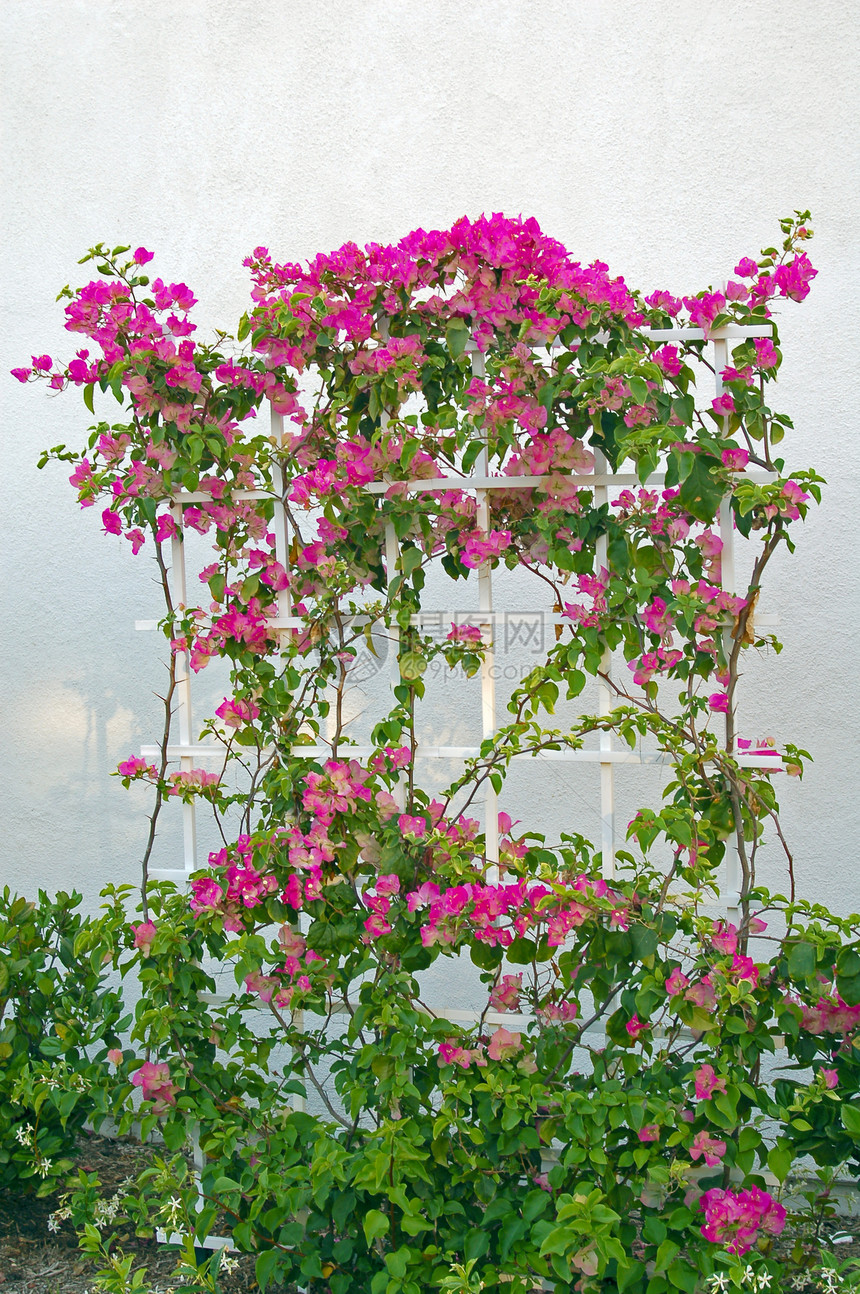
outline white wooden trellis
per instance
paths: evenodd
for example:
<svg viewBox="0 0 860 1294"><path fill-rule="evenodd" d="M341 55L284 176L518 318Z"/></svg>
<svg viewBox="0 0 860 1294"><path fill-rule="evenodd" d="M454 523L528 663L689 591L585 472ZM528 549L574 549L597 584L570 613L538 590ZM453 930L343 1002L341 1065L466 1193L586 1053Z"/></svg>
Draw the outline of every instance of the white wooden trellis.
<svg viewBox="0 0 860 1294"><path fill-rule="evenodd" d="M651 765L671 762L663 753L618 748L607 731L599 733L599 749L543 751L531 758L547 761L600 765L600 833L603 873L609 879L615 875L616 828L615 815L615 765ZM443 611L455 623L478 623L485 643L480 674L482 741L496 732L496 672L494 666L494 628L502 617L508 622L541 620L545 625L569 623L562 615L531 610L497 612L494 608L491 566L488 561L478 569L478 608ZM493 490L531 489L542 485L542 476L490 474L486 436L476 472L469 475L408 480L407 490L417 492L453 489L476 492L476 524L486 534L490 529L490 496ZM223 759L224 747L196 742L193 737L190 653L182 650L176 655L179 743L168 745L167 756L186 772L200 760ZM713 347L716 396L723 394L722 370L727 366L729 341L772 336L771 325L729 325L713 330L707 338L700 328L686 327L648 330L647 336L657 342L708 341ZM593 473L552 473L593 491L596 506L609 502L611 491L642 485L635 472L612 472L603 453L596 451ZM183 507L210 500L206 494L183 492L171 506L178 530L172 541L171 593L175 609L187 605L187 575L182 519ZM198 866L196 808L193 798L183 804L183 868L150 868L149 877L186 884ZM735 531L729 497L721 503L718 522L721 541L721 587L735 594ZM487 778L484 800L485 849L492 881L499 875L498 795ZM736 844L726 841L725 883L722 891L727 917L736 918L740 899L740 865ZM416 757L436 759L467 759L479 756L481 743L471 746L417 745ZM285 569L290 568L285 509L276 505L274 514L275 556ZM284 630L305 628L305 621L292 613L288 591L281 591L271 627ZM400 548L392 522L385 527L385 562L389 587L399 568ZM740 767L783 771L783 765L776 756L734 755ZM400 630L395 620L390 629L394 649L390 662L392 688L400 681L399 648ZM598 679L599 716L608 715L613 707L612 690L603 678ZM479 1013L439 1006L437 1014L454 1022L473 1023ZM469 343L474 377L485 377L484 357L476 345ZM294 748L304 756L328 756L331 752L326 745L304 745ZM273 440L283 443L283 415L271 413ZM608 566L605 535L597 540L596 567ZM273 481L275 497L284 498L283 470L277 466ZM348 746L349 757L364 758L374 752L372 746ZM417 626L439 618L440 612L414 614L410 622ZM230 1246L229 1238L212 1236L204 1242L209 1249ZM772 473L747 472L744 479L761 482L776 479ZM370 494L384 494L391 482L379 482L363 487ZM374 624L369 615L343 616L344 623ZM140 753L147 760L160 758L160 747L143 746ZM272 497L265 491L241 491L235 495L240 499ZM511 1022L511 1014L484 1013L486 1022ZM602 673L611 678L611 653L607 648L602 661ZM203 1166L199 1143L194 1137L195 1162L199 1173ZM661 485L665 475L657 471L647 479L647 485ZM160 1241L178 1242L184 1237L159 1232ZM397 784L394 796L403 807L404 787ZM773 623L772 618L759 614L757 624ZM138 628L155 628L154 622L138 621ZM728 629L724 631L727 653L731 646Z"/></svg>
<svg viewBox="0 0 860 1294"><path fill-rule="evenodd" d="M598 749L547 751L533 757L542 760L600 765L600 835L604 876L614 876L616 841L615 804L615 766L666 763L663 753L622 749L613 744L611 732L600 732ZM507 622L542 620L545 625L567 623L563 616L532 610L496 612L493 605L493 586L490 562L478 569L478 607L468 610L450 609L441 613L456 623L478 623L484 639L484 657L480 673L482 740L496 732L496 672L494 668L494 627L503 616ZM409 480L407 490L424 492L445 489L476 492L478 527L486 534L490 528L490 495L493 490L530 489L541 485L543 477L490 475L486 442L478 460L479 471L470 475ZM223 746L195 743L192 733L191 673L187 651L177 654L177 678L179 743L170 745L167 754L184 771L193 768L198 760L223 759ZM650 339L661 342L706 340L713 344L716 396L723 394L721 373L728 360L728 341L772 336L771 325L729 325L713 330L707 339L701 329L690 327L649 330ZM610 501L610 492L642 484L635 472L610 472L604 455L596 451L594 473L561 474L578 486L593 489L596 505ZM175 607L187 605L187 574L182 529L182 508L208 500L208 494L179 494L172 509L179 533L172 540L171 591ZM193 800L183 804L183 868L151 868L150 877L184 883L199 865L197 855L196 807ZM735 534L730 503L726 497L719 510L722 588L735 594ZM497 866L499 856L497 794L487 779L484 803L484 819L487 860ZM740 884L740 866L736 848L728 842L724 898L730 914L738 909ZM418 758L465 759L478 757L481 743L471 746L418 745ZM304 627L304 619L291 613L288 591L278 593L278 613L271 621L272 628L297 629ZM275 557L286 569L290 566L284 508L275 506ZM400 549L392 523L385 525L385 557L389 585L398 570ZM774 756L735 755L739 766L780 771L783 764ZM602 677L598 681L599 714L604 717L613 707L612 691ZM391 659L392 686L399 681L399 627L391 626L394 649ZM485 374L483 354L471 343L473 375L481 378ZM331 753L325 744L296 747L305 756L326 756ZM283 437L283 415L272 413L272 434L280 444ZM597 542L596 566L608 566L604 535ZM373 753L370 746L349 746L349 756L361 758ZM384 494L390 484L382 481L364 487L369 494ZM418 626L441 615L437 612L413 615L412 623ZM746 472L745 479L761 482L774 479L773 474ZM143 746L141 756L152 760L160 755L159 747ZM283 477L280 467L275 469L275 494L283 495ZM344 616L344 623L372 623L370 616ZM237 492L237 498L270 497L261 491ZM602 672L611 677L611 653L605 652ZM648 478L647 485L660 485L665 477L659 471ZM760 626L769 622L768 616L757 616ZM402 788L396 788L397 797L402 801ZM141 627L150 627L151 622L138 622Z"/></svg>

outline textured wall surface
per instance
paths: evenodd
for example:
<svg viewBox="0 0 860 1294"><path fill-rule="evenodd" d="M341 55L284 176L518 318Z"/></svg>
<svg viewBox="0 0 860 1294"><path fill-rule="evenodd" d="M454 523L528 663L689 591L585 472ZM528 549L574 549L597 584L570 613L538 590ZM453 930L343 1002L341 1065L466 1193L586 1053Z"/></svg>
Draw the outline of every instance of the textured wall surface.
<svg viewBox="0 0 860 1294"><path fill-rule="evenodd" d="M617 0L471 0L287 0L263 5L247 0L5 0L0 9L4 144L0 386L2 441L3 820L0 883L26 890L77 886L91 902L107 881L134 881L144 832L144 803L107 776L118 760L156 736L162 670L156 636L134 632L134 620L160 613L150 568L120 541L102 536L96 511L80 513L61 469L35 470L42 446L82 442L87 416L74 394L55 399L2 375L34 353L71 354L55 294L64 283L84 281L75 260L95 241L142 243L156 252L155 271L194 287L200 326L232 326L247 302L243 255L262 242L280 259L298 259L346 241L393 240L415 226L436 227L485 211L531 214L581 260L603 259L633 286L690 292L725 279L738 259L775 240L777 217L808 205L817 234L809 252L820 272L807 303L783 309L780 326L786 358L777 405L797 422L788 463L816 467L829 481L823 506L800 531L797 559L776 564L764 608L782 616L783 655L749 665L742 724L750 734L793 740L816 756L804 782L784 786L784 818L802 891L841 910L860 907L858 866L857 645L860 614L857 559L858 415L854 388L860 180L856 166L858 21L844 0L769 3ZM511 810L567 827L576 804L556 765L552 777L517 774ZM161 849L178 857L179 836L168 828ZM767 879L779 876L768 852Z"/></svg>

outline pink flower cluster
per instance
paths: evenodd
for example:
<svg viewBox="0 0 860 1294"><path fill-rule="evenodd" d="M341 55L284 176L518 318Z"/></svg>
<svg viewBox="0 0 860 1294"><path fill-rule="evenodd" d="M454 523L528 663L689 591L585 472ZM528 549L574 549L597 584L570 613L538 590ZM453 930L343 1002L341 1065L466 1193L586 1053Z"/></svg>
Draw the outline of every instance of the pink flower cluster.
<svg viewBox="0 0 860 1294"><path fill-rule="evenodd" d="M467 536L461 557L463 565L471 569L475 569L485 563L496 560L511 545L512 535L510 530L498 531L492 530L487 534L477 531Z"/></svg>
<svg viewBox="0 0 860 1294"><path fill-rule="evenodd" d="M131 1078L131 1084L141 1088L143 1099L152 1102L153 1114L165 1114L170 1107L176 1104L175 1096L179 1089L171 1080L168 1063L157 1063L146 1061Z"/></svg>
<svg viewBox="0 0 860 1294"><path fill-rule="evenodd" d="M315 979L318 986L328 986L332 980L325 960L312 949L308 948L305 940L297 930L286 924L279 930L279 943L285 955L283 964L270 976L258 971L247 975L245 981L246 990L259 996L264 1005L273 1002L281 1009L291 1006L297 993L306 993L313 990Z"/></svg>
<svg viewBox="0 0 860 1294"><path fill-rule="evenodd" d="M583 603L564 603L564 615L583 627L599 627L607 611L606 593L610 577L609 571L602 566L597 574L584 574L577 577L578 591L591 599L590 607Z"/></svg>
<svg viewBox="0 0 860 1294"><path fill-rule="evenodd" d="M437 1047L440 1061L443 1065L455 1065L465 1070L473 1063L479 1067L486 1067L488 1060L503 1061L511 1058L523 1051L522 1033L509 1031L500 1025L492 1034L486 1047L483 1038L476 1048L463 1048L456 1039L448 1039ZM530 1072L536 1072L536 1067L531 1057L524 1054L519 1066Z"/></svg>
<svg viewBox="0 0 860 1294"><path fill-rule="evenodd" d="M787 1004L800 1005L802 1014L801 1027L812 1035L834 1034L851 1035L860 1025L860 1004L849 1006L837 992L829 995L820 997L814 1006L799 1004L795 998L786 998Z"/></svg>
<svg viewBox="0 0 860 1294"><path fill-rule="evenodd" d="M509 947L515 937L522 937L531 932L546 937L550 947L561 947L569 933L587 922L605 918L613 928L627 929L628 907L626 900L611 890L603 879L580 875L570 883L558 882L551 887L540 883L530 884L524 880L495 885L478 882L451 886L442 892L434 882L428 882L406 897L409 912L428 907L428 920L421 928L421 939L425 947L451 944L465 934L491 946Z"/></svg>
<svg viewBox="0 0 860 1294"><path fill-rule="evenodd" d="M730 1254L743 1255L754 1244L760 1232L772 1236L779 1235L785 1226L786 1209L767 1192L757 1187L753 1186L740 1191L725 1190L714 1188L704 1193L699 1200L699 1207L705 1213L705 1223L701 1227L701 1234L710 1242L724 1246Z"/></svg>
<svg viewBox="0 0 860 1294"><path fill-rule="evenodd" d="M193 769L170 774L168 780L170 784L168 795L175 795L203 793L218 786L220 779L219 774L211 773L201 769Z"/></svg>
<svg viewBox="0 0 860 1294"><path fill-rule="evenodd" d="M155 938L157 931L155 924L150 921L146 921L136 925L132 925L131 929L134 936L134 947L141 950L144 957L149 957L151 953L151 946Z"/></svg>
<svg viewBox="0 0 860 1294"><path fill-rule="evenodd" d="M252 722L259 717L259 706L253 701L225 698L221 705L215 710L215 714L226 727L236 729Z"/></svg>
<svg viewBox="0 0 860 1294"><path fill-rule="evenodd" d="M240 835L233 850L224 849L209 856L209 865L221 873L219 881L211 877L193 879L191 883L192 895L190 905L195 914L217 915L223 919L225 931L239 932L244 929L243 912L257 906L280 889L275 875L262 872L253 866L254 845L249 837Z"/></svg>
<svg viewBox="0 0 860 1294"><path fill-rule="evenodd" d="M117 772L123 777L135 779L143 778L154 779L158 776L156 766L147 763L143 758L132 756L118 764Z"/></svg>

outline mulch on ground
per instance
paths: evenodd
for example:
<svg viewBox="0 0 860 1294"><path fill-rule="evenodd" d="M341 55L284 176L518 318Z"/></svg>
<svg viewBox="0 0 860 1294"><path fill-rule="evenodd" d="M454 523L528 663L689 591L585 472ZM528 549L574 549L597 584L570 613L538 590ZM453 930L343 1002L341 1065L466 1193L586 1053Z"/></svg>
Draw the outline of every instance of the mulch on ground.
<svg viewBox="0 0 860 1294"><path fill-rule="evenodd" d="M48 1228L49 1219L58 1206L60 1192L42 1199L16 1192L0 1192L0 1294L90 1294L98 1265L78 1249L76 1234L70 1222L62 1222L54 1233ZM155 1149L129 1139L115 1139L86 1133L81 1138L76 1168L98 1173L104 1199L113 1195L123 1184L149 1164ZM177 1251L158 1244L156 1240L139 1237L118 1217L108 1230L120 1233L123 1252L134 1255L135 1267L147 1266L146 1294L163 1294L172 1289L181 1290L174 1275L177 1262ZM219 1275L219 1286L227 1294L256 1290L253 1255L236 1256L239 1263L232 1273Z"/></svg>

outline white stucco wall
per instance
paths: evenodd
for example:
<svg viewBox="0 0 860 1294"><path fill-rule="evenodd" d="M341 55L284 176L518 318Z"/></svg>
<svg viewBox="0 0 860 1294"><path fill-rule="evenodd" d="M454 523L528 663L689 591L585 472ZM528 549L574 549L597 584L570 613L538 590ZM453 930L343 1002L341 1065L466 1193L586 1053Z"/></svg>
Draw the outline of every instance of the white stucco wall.
<svg viewBox="0 0 860 1294"><path fill-rule="evenodd" d="M809 252L820 272L806 304L784 309L780 324L786 358L778 402L797 422L787 461L816 467L829 481L824 505L800 532L797 559L776 564L764 608L782 615L783 655L754 668L744 704L747 729L808 747L817 760L803 783L784 787L784 817L802 891L841 910L860 907L858 864L857 493L860 443L854 386L860 180L856 166L858 21L843 0L701 3L630 0L459 0L171 0L5 0L0 9L4 145L0 386L2 442L2 824L0 882L22 890L77 886L92 903L106 881L134 881L144 832L143 803L108 776L117 761L157 733L160 642L132 625L160 610L148 565L101 533L97 513L79 513L63 470L34 468L42 446L82 442L87 415L73 394L55 399L1 376L36 352L67 355L73 349L54 298L63 283L84 281L75 260L95 241L141 243L157 252L156 270L196 289L200 325L232 326L247 301L243 255L262 242L280 259L298 259L351 239L391 241L417 225L434 228L485 210L530 214L585 262L599 256L633 285L690 292L725 278L738 258L776 239L778 216L809 206L817 234ZM556 775L516 788L519 812L542 802L556 826L566 825L570 800ZM165 853L180 844L168 831Z"/></svg>

